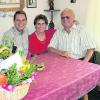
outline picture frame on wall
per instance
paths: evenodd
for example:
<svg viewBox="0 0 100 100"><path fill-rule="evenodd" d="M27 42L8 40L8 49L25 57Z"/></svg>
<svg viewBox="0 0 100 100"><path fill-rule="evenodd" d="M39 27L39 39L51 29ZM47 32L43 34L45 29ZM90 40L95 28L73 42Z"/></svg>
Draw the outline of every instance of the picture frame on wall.
<svg viewBox="0 0 100 100"><path fill-rule="evenodd" d="M27 8L36 8L37 6L37 0L26 0Z"/></svg>

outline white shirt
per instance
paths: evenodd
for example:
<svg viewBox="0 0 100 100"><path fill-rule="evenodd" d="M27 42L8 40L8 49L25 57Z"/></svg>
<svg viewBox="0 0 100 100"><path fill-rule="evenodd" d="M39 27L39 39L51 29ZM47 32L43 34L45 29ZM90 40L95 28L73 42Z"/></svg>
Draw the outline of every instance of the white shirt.
<svg viewBox="0 0 100 100"><path fill-rule="evenodd" d="M16 48L23 50L25 55L27 55L28 51L28 36L29 32L27 28L26 27L23 31L23 33L22 33L18 31L17 30L15 27L12 27L12 28L8 30L8 31L4 33L2 40L2 43L5 44L5 37L7 34L9 43L10 43L11 39L14 39L14 45L18 47Z"/></svg>
<svg viewBox="0 0 100 100"><path fill-rule="evenodd" d="M73 58L80 59L78 58L83 58L85 56L87 49L95 48L96 47L94 43L89 37L87 34L87 33L83 28L82 26L78 25L73 25L71 29L69 30L72 32L68 33L63 29L60 29L55 32L52 39L51 39L50 43L48 47L53 47L60 50L65 51L70 51L71 53L71 57Z"/></svg>

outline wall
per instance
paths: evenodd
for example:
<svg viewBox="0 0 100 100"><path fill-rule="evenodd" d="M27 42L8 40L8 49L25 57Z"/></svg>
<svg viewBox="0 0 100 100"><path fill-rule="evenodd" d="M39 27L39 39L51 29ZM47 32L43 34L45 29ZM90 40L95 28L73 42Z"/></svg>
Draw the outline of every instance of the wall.
<svg viewBox="0 0 100 100"><path fill-rule="evenodd" d="M84 24L85 18L85 14L87 6L87 0L75 0L78 2L76 3L70 3L70 0L54 0L55 6L54 4L55 8L55 9L59 9L62 10L63 8L70 7L74 9L76 13L76 15L79 17L77 17L80 22L80 23ZM28 23L27 25L30 31L30 32L34 31L33 21L35 16L40 13L41 13L45 14L48 18L50 21L50 13L48 12L44 12L44 9L49 9L48 2L48 0L37 0L37 8L26 8L25 6L24 10L26 11L28 18ZM8 17L10 16L1 18L0 16L0 33L1 31L0 35L7 30L13 25L13 17ZM54 21L57 29L60 25L61 27L60 20L60 12L56 12L55 14L54 12Z"/></svg>
<svg viewBox="0 0 100 100"><path fill-rule="evenodd" d="M88 0L89 2L88 9L87 10L87 14L86 25L85 25L87 29L89 32L89 33L95 42L96 44L96 48L99 52L100 50L100 10L99 12L100 8L100 0Z"/></svg>

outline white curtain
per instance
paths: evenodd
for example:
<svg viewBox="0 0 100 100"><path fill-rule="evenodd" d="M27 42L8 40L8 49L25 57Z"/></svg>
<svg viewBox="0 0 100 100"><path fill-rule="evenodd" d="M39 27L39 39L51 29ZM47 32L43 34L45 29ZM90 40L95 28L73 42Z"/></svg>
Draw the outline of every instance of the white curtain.
<svg viewBox="0 0 100 100"><path fill-rule="evenodd" d="M95 41L97 49L96 47L96 49L100 51L100 0L89 0L88 3L88 7L87 11L88 9L87 14L87 15L86 19L87 17L86 22L86 26L87 30L92 34L89 35L91 35L93 40Z"/></svg>

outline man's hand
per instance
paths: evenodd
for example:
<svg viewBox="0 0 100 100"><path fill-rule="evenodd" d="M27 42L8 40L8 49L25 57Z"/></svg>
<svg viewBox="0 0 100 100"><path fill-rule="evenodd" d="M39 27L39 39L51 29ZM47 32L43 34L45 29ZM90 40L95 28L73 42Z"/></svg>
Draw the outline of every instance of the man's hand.
<svg viewBox="0 0 100 100"><path fill-rule="evenodd" d="M88 49L85 56L84 61L89 61L93 55L94 49Z"/></svg>
<svg viewBox="0 0 100 100"><path fill-rule="evenodd" d="M69 51L61 51L60 55L66 57L70 57L71 56L71 52Z"/></svg>
<svg viewBox="0 0 100 100"><path fill-rule="evenodd" d="M49 47L48 50L49 51L60 55L66 57L71 57L72 53L73 52L68 51L64 51L56 49L57 48Z"/></svg>

